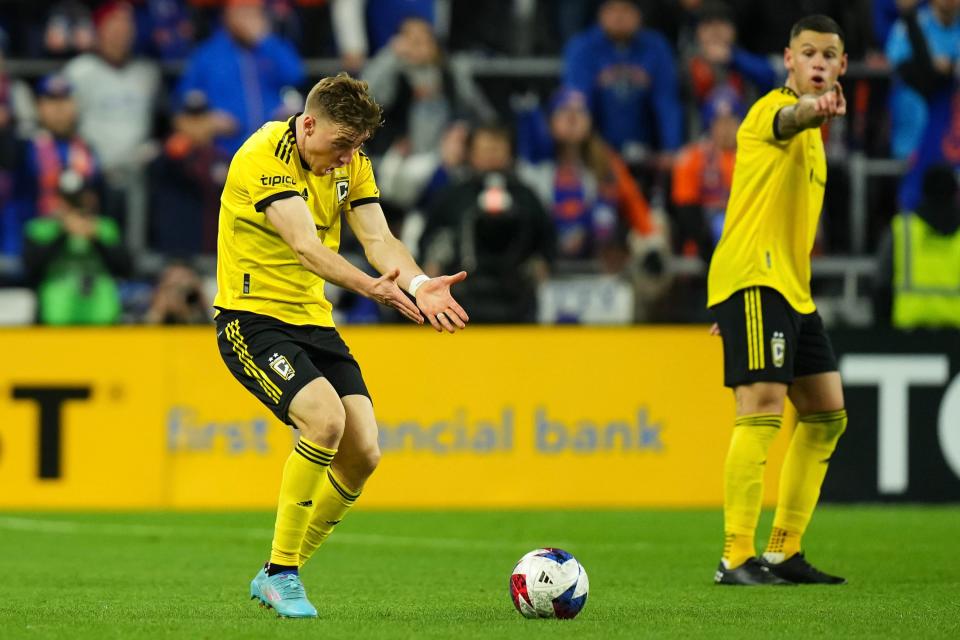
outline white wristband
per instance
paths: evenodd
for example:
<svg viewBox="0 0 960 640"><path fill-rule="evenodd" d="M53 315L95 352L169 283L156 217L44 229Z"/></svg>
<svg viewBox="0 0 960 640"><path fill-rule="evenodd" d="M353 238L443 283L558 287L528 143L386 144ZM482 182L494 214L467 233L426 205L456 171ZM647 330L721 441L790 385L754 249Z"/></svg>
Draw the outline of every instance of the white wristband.
<svg viewBox="0 0 960 640"><path fill-rule="evenodd" d="M410 282L408 287L408 291L410 295L416 297L416 292L421 285L431 279L430 277L424 274L421 274L414 277Z"/></svg>

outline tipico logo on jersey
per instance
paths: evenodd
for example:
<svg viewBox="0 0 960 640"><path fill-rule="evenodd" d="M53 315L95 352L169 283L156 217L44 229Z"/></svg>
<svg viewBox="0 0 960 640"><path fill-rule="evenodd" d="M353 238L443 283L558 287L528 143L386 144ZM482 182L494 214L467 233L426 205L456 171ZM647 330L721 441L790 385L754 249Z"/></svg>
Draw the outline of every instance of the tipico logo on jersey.
<svg viewBox="0 0 960 640"><path fill-rule="evenodd" d="M262 175L260 181L263 186L271 186L286 185L295 186L297 181L292 176L286 175L283 176L277 175L270 176Z"/></svg>
<svg viewBox="0 0 960 640"><path fill-rule="evenodd" d="M285 380L289 380L293 378L295 374L295 370L285 356L274 353L269 359L269 366L279 375Z"/></svg>
<svg viewBox="0 0 960 640"><path fill-rule="evenodd" d="M785 351L786 345L784 336L782 332L774 332L771 341L771 350L774 366L780 368L783 366L785 358Z"/></svg>
<svg viewBox="0 0 960 640"><path fill-rule="evenodd" d="M338 200L338 204L343 202L346 198L348 194L349 190L349 179L339 180L335 183Z"/></svg>

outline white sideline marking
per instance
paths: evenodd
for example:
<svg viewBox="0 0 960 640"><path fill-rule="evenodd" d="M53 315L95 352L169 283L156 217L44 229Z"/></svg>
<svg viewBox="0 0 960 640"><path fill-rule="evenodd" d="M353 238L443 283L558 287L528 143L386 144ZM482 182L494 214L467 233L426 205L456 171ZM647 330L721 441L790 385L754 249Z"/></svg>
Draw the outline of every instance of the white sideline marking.
<svg viewBox="0 0 960 640"><path fill-rule="evenodd" d="M213 526L209 527L131 524L100 524L63 520L54 520L0 516L0 530L55 534L82 535L101 535L131 537L162 537L207 536L214 534L227 538L247 540L269 540L273 534L271 529L262 528ZM545 542L506 541L502 542L451 538L400 536L339 532L326 543L371 546L388 546L461 550L498 550L515 551L519 548L536 548ZM588 548L594 550L634 550L650 548L651 544L642 542L622 543L579 543L552 540L552 546L568 549Z"/></svg>

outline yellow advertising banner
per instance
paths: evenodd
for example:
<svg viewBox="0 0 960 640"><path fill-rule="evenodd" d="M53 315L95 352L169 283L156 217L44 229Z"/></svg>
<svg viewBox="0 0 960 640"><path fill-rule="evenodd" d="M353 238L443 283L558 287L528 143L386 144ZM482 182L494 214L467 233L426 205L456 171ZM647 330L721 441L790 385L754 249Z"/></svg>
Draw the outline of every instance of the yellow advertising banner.
<svg viewBox="0 0 960 640"><path fill-rule="evenodd" d="M733 395L722 387L722 348L703 328L474 328L453 336L415 327L347 327L341 330L364 372L377 411L383 460L364 492L362 505L387 508L713 506L722 504L722 467L733 419ZM297 437L233 379L220 359L212 328L126 328L92 329L17 329L0 331L0 347L9 359L0 377L0 508L266 508L274 506L282 466ZM787 443L783 434L771 454L764 500L774 503L777 473Z"/></svg>

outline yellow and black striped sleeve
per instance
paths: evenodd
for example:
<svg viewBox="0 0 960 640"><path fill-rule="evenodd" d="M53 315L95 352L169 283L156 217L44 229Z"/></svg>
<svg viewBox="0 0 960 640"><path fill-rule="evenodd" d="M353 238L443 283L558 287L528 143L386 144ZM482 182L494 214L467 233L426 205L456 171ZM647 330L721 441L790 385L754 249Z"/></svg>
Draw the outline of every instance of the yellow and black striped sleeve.
<svg viewBox="0 0 960 640"><path fill-rule="evenodd" d="M348 201L350 209L366 204L379 202L380 193L375 180L371 161L364 151L358 151L350 163L350 191L348 195Z"/></svg>
<svg viewBox="0 0 960 640"><path fill-rule="evenodd" d="M248 193L252 204L258 212L263 212L272 203L289 197L300 196L303 188L292 163L299 161L294 140L289 130L284 130L276 142L270 140L247 149L241 149L233 161L238 163L239 176L242 186Z"/></svg>
<svg viewBox="0 0 960 640"><path fill-rule="evenodd" d="M741 126L744 133L756 140L781 146L789 142L789 139L781 137L777 122L777 116L782 109L797 102L797 96L787 86L769 93L755 103L748 113Z"/></svg>

